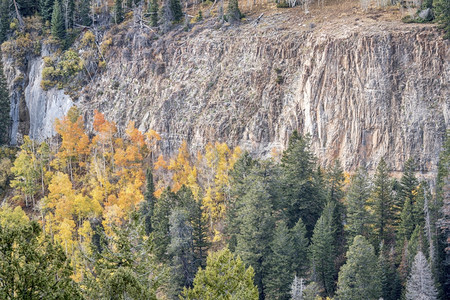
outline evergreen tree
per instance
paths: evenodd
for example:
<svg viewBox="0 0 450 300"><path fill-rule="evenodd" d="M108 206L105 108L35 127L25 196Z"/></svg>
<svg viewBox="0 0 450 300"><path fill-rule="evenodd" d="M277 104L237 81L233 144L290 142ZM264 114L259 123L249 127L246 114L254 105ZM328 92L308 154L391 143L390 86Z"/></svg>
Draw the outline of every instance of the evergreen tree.
<svg viewBox="0 0 450 300"><path fill-rule="evenodd" d="M153 233L153 238L155 242L154 252L158 260L167 261L169 257L168 254L168 246L170 242L170 231L169 218L171 211L176 205L177 201L177 195L170 191L170 188L166 188L158 200L155 206L152 222L151 222Z"/></svg>
<svg viewBox="0 0 450 300"><path fill-rule="evenodd" d="M188 221L187 214L183 209L178 208L173 210L169 218L170 228L170 236L169 253L172 257L171 267L172 265L172 274L170 278L171 284L171 291L170 289L171 298L177 299L184 287L191 287L194 279L196 269L194 267L193 239L192 234L192 228Z"/></svg>
<svg viewBox="0 0 450 300"><path fill-rule="evenodd" d="M270 163L262 163L261 165L254 168L251 175L247 178L252 184L247 191L238 201L242 203L240 209L236 218L240 219L239 226L239 232L237 235L236 253L241 256L245 263L252 266L255 271L255 281L259 290L260 298L264 300L265 294L265 287L267 272L266 266L268 258L271 252L271 247L272 236L274 229L274 219L272 215L273 208L272 205L272 197L273 187L271 184L270 167Z"/></svg>
<svg viewBox="0 0 450 300"><path fill-rule="evenodd" d="M55 4L55 0L41 0L41 13L44 23L47 21L49 21L50 22L52 20L53 10Z"/></svg>
<svg viewBox="0 0 450 300"><path fill-rule="evenodd" d="M10 15L10 9L9 0L0 0L0 44L2 44L6 39L10 24L10 18L9 13Z"/></svg>
<svg viewBox="0 0 450 300"><path fill-rule="evenodd" d="M405 202L407 198L412 204L415 200L415 197L418 184L418 181L414 173L415 169L415 165L413 159L409 158L405 163L403 174L401 180L401 187L400 194Z"/></svg>
<svg viewBox="0 0 450 300"><path fill-rule="evenodd" d="M311 241L310 250L313 277L314 281L322 287L326 295L331 296L334 290L334 285L335 267L334 262L335 258L334 231L332 227L332 219L334 211L334 206L331 202L326 205L321 216L317 221Z"/></svg>
<svg viewBox="0 0 450 300"><path fill-rule="evenodd" d="M293 227L300 217L305 225L308 233L308 237L310 237L315 224L320 215L324 201L322 197L320 182L320 177L315 171L315 164L316 160L309 147L310 142L308 137L302 137L295 131L290 138L288 148L283 152L281 168L282 172L279 184L280 197L280 201L278 205L282 210L289 228Z"/></svg>
<svg viewBox="0 0 450 300"><path fill-rule="evenodd" d="M66 17L67 29L72 29L74 25L75 4L75 0L67 0L66 7Z"/></svg>
<svg viewBox="0 0 450 300"><path fill-rule="evenodd" d="M183 16L183 13L181 4L180 0L170 0L170 9L172 13L171 13L174 22L178 22L182 20Z"/></svg>
<svg viewBox="0 0 450 300"><path fill-rule="evenodd" d="M28 221L24 224L11 223L6 225L0 224L0 299L82 299L81 295L75 283L71 278L73 271L68 260L61 247L52 243L49 238L41 235L41 229L37 223ZM23 218L28 219L23 212ZM1 218L2 224L5 220Z"/></svg>
<svg viewBox="0 0 450 300"><path fill-rule="evenodd" d="M53 37L58 39L61 41L65 40L66 35L64 17L62 13L61 6L59 0L56 0L54 3L51 22L51 32Z"/></svg>
<svg viewBox="0 0 450 300"><path fill-rule="evenodd" d="M393 204L392 189L389 177L387 166L383 158L379 163L375 176L374 183L374 188L373 192L375 224L376 243L375 244L377 248L383 240L386 244L390 241L392 232L393 216Z"/></svg>
<svg viewBox="0 0 450 300"><path fill-rule="evenodd" d="M122 0L115 0L114 5L114 14L115 24L120 24L123 20L124 17L123 14Z"/></svg>
<svg viewBox="0 0 450 300"><path fill-rule="evenodd" d="M308 246L309 242L306 236L307 232L305 227L301 219L299 219L295 226L289 231L292 236L293 246L294 253L293 251L293 257L292 264L293 272L298 276L306 276L307 271L309 263L308 260Z"/></svg>
<svg viewBox="0 0 450 300"><path fill-rule="evenodd" d="M152 219L153 217L155 204L157 200L154 195L155 189L153 181L153 177L152 172L150 168L148 168L146 174L146 191L144 194L144 201L141 206L141 213L144 220L145 226L145 231L148 236L152 231Z"/></svg>
<svg viewBox="0 0 450 300"><path fill-rule="evenodd" d="M401 295L401 285L399 276L395 267L395 259L394 250L392 247L390 253L387 252L383 244L381 245L378 260L378 266L380 274L382 297L385 300L395 300L400 299Z"/></svg>
<svg viewBox="0 0 450 300"><path fill-rule="evenodd" d="M399 239L402 240L409 240L410 237L415 227L414 216L413 207L413 203L407 199L406 199L401 215L401 221L399 229Z"/></svg>
<svg viewBox="0 0 450 300"><path fill-rule="evenodd" d="M79 17L81 24L82 25L87 26L91 25L92 20L90 17L90 10L91 0L80 0L79 9Z"/></svg>
<svg viewBox="0 0 450 300"><path fill-rule="evenodd" d="M228 9L227 13L228 21L231 22L239 21L241 18L241 13L238 6L238 0L230 0L228 3Z"/></svg>
<svg viewBox="0 0 450 300"><path fill-rule="evenodd" d="M3 69L3 64L1 58L2 56L0 51L0 110L1 114L0 119L0 145L4 145L9 143L9 133L8 135L10 124L10 102L9 91Z"/></svg>
<svg viewBox="0 0 450 300"><path fill-rule="evenodd" d="M368 239L370 235L370 231L369 227L372 222L370 214L368 210L370 194L370 187L367 176L367 171L361 167L352 178L347 195L347 213L346 230L349 242L353 240L355 236L360 235L364 236Z"/></svg>
<svg viewBox="0 0 450 300"><path fill-rule="evenodd" d="M339 273L337 292L337 300L358 300L362 299L373 300L378 300L381 295L381 284L378 272L377 271L377 259L375 255L373 246L362 236L356 236L347 253L347 261L341 269Z"/></svg>
<svg viewBox="0 0 450 300"><path fill-rule="evenodd" d="M269 274L266 278L266 285L267 287L266 298L271 299L289 299L289 294L292 276L295 272L293 262L294 257L296 256L294 243L292 235L286 225L285 221L280 221L277 225L271 247L272 251L271 255L269 256L268 263Z"/></svg>
<svg viewBox="0 0 450 300"><path fill-rule="evenodd" d="M202 206L202 202L201 197L199 200L194 202L194 205L190 213L190 221L193 231L193 243L194 259L195 271L200 267L205 267L207 254L207 251L210 245L208 241L208 228L207 223Z"/></svg>
<svg viewBox="0 0 450 300"><path fill-rule="evenodd" d="M434 11L435 13L436 19L445 31L446 32L444 38L449 39L450 37L450 1L446 0L433 0Z"/></svg>
<svg viewBox="0 0 450 300"><path fill-rule="evenodd" d="M235 299L258 300L258 291L253 281L254 276L254 272L251 266L247 268L239 257L235 258L228 248L208 255L206 268L198 271L195 277L192 289L185 289L181 299L193 300L202 299L215 299L220 300Z"/></svg>
<svg viewBox="0 0 450 300"><path fill-rule="evenodd" d="M423 253L420 250L415 257L411 273L406 286L406 300L415 300L419 299L428 300L437 300L437 292L429 265Z"/></svg>
<svg viewBox="0 0 450 300"><path fill-rule="evenodd" d="M151 0L150 11L150 26L153 27L157 27L158 25L158 9L159 9L157 0Z"/></svg>

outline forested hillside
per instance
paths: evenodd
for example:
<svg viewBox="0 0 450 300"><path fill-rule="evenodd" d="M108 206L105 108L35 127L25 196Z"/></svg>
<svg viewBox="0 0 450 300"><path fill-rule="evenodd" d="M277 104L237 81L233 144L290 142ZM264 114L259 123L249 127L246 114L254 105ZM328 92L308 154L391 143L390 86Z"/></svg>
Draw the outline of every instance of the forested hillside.
<svg viewBox="0 0 450 300"><path fill-rule="evenodd" d="M389 167L382 159L373 177L362 167L354 174L344 173L338 161L324 170L319 166L309 147L310 139L294 132L285 151L265 160L255 159L238 148L231 149L225 144L211 144L192 157L184 144L173 157L154 156L162 139L153 129L143 134L130 123L124 135L119 134L114 122L107 121L99 111L95 113L92 135L88 136L78 111L74 106L65 118L56 122L58 141L37 143L27 138L16 153L2 149L2 188L8 195L1 208L1 298L40 298L45 296L96 299L176 299L180 296L187 299L315 299L319 296L337 299L417 299L423 294L432 299L445 298L448 291L448 267L446 263L448 207L449 138L440 158L439 172L435 190L416 178L414 159L407 160L401 179L390 178Z"/></svg>
<svg viewBox="0 0 450 300"><path fill-rule="evenodd" d="M330 1L335 13L322 1L258 1L102 0L0 0L0 192L0 299L279 299L308 300L449 299L450 293L450 149L448 75L449 0L391 3L383 1ZM351 20L352 31L344 23Z"/></svg>

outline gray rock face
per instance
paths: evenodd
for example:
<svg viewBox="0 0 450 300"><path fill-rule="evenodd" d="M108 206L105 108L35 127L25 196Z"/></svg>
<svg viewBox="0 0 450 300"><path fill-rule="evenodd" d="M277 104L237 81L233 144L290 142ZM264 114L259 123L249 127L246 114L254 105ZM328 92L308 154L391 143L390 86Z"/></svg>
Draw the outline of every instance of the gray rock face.
<svg viewBox="0 0 450 300"><path fill-rule="evenodd" d="M313 150L325 166L338 157L348 171L362 164L374 169L381 157L385 158L393 171L401 171L405 160L414 156L424 174L435 169L445 132L449 127L450 100L448 85L450 77L449 46L432 27L376 23L360 28L349 25L319 27L309 32L298 26L283 28L275 17L266 17L257 27L249 25L219 30L200 28L188 33L176 33L143 45L146 33L129 30L112 36L113 44L118 45L131 41L127 48L114 47L109 54L107 71L86 89L87 97L82 98L80 104L85 111L99 110L123 127L129 120L134 120L141 130L155 129L163 136L162 151L167 154L174 152L183 140L187 140L193 151L199 150L209 141L224 141L233 146L239 145L259 156L268 156L272 149L283 150L293 129L311 135Z"/></svg>
<svg viewBox="0 0 450 300"><path fill-rule="evenodd" d="M419 17L425 20L427 20L432 17L432 10L429 8L427 8L419 12Z"/></svg>
<svg viewBox="0 0 450 300"><path fill-rule="evenodd" d="M173 154L185 139L193 152L202 149L208 142L223 141L232 146L239 146L260 157L268 157L273 149L280 151L286 147L290 134L295 130L311 136L313 150L324 166L339 157L346 170L353 170L363 163L373 170L382 156L393 171L401 171L406 158L414 157L423 173L432 175L435 171L445 132L449 127L450 98L448 84L450 80L449 43L441 38L441 34L431 26L369 20L362 24L349 22L321 22L313 29L300 25L308 22L293 13L286 22L286 15L278 14L264 17L257 26L251 23L238 26L215 27L208 25L195 26L190 32L173 31L157 39L151 31L130 26L106 34L105 40L111 38L112 45L106 54L107 66L105 71L97 76L85 87L76 103L85 113L87 124L91 124L93 110L98 109L122 129L132 120L143 131L154 129L162 135L161 149L164 154ZM29 131L37 140L50 135L54 118L62 115L71 106L71 100L60 91L43 92L38 85L42 61L38 60L30 64L28 85L24 86L26 102L30 115Z"/></svg>

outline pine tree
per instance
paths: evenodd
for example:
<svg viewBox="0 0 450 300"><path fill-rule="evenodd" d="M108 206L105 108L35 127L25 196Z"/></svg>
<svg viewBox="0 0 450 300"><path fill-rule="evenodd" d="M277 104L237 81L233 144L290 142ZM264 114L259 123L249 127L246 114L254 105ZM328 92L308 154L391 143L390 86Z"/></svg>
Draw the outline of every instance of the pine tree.
<svg viewBox="0 0 450 300"><path fill-rule="evenodd" d="M269 272L266 278L267 280L265 285L267 286L266 297L269 299L289 299L289 293L292 276L296 272L293 268L293 260L296 255L295 251L293 238L284 221L280 221L277 225L271 247L272 252L268 259L268 266Z"/></svg>
<svg viewBox="0 0 450 300"><path fill-rule="evenodd" d="M356 174L352 178L348 193L347 194L347 216L346 227L345 229L347 233L349 242L353 240L355 236L360 235L364 236L369 239L370 231L369 227L372 222L371 220L371 216L368 210L370 193L370 187L367 176L367 171L361 167Z"/></svg>
<svg viewBox="0 0 450 300"><path fill-rule="evenodd" d="M334 230L332 227L332 219L334 210L334 206L331 202L326 205L321 216L317 221L311 241L310 249L312 269L313 271L313 280L317 283L324 289L326 295L331 296L334 290L334 282L335 270L334 261L336 256L335 252L334 237Z"/></svg>
<svg viewBox="0 0 450 300"><path fill-rule="evenodd" d="M183 289L185 287L191 287L194 279L196 269L194 267L193 239L192 234L192 228L188 221L187 214L183 209L178 208L173 210L169 218L170 228L170 243L168 248L169 253L172 257L171 263L172 269L170 293L173 299L176 299Z"/></svg>
<svg viewBox="0 0 450 300"><path fill-rule="evenodd" d="M65 40L66 35L64 17L62 13L61 6L59 0L56 0L54 3L51 22L51 32L53 37L58 39L61 41Z"/></svg>
<svg viewBox="0 0 450 300"><path fill-rule="evenodd" d="M157 27L158 25L158 9L159 9L157 0L153 0L151 1L150 10L150 26L153 27Z"/></svg>
<svg viewBox="0 0 450 300"><path fill-rule="evenodd" d="M81 0L79 6L79 17L81 24L82 25L87 26L91 25L92 20L90 16L90 10L91 0Z"/></svg>
<svg viewBox="0 0 450 300"><path fill-rule="evenodd" d="M192 289L185 289L182 296L182 299L192 300L197 299L235 299L258 300L258 291L253 281L254 275L253 269L250 265L247 269L244 263L239 257L235 258L228 248L208 255L206 268L198 271L195 277Z"/></svg>
<svg viewBox="0 0 450 300"><path fill-rule="evenodd" d="M170 231L169 218L171 211L176 205L177 201L177 195L170 191L170 188L166 188L158 200L155 206L153 217L151 222L153 233L153 240L155 241L155 245L154 252L158 260L167 261L169 257L168 254L168 246L170 242Z"/></svg>
<svg viewBox="0 0 450 300"><path fill-rule="evenodd" d="M247 179L248 183L252 183L248 188L247 192L238 199L241 204L236 218L240 219L237 237L236 253L241 256L244 262L254 268L255 272L255 282L258 286L260 297L265 298L265 287L267 272L266 265L271 249L272 236L274 229L274 219L272 215L273 208L272 205L272 197L273 187L271 184L270 167L270 163L264 163L253 168L252 173Z"/></svg>
<svg viewBox="0 0 450 300"><path fill-rule="evenodd" d="M415 300L419 299L424 300L437 300L437 290L436 290L430 267L423 253L420 250L415 257L411 273L406 286L406 300Z"/></svg>
<svg viewBox="0 0 450 300"><path fill-rule="evenodd" d="M157 200L154 194L155 190L153 180L152 170L148 167L146 174L146 191L144 194L144 201L141 206L140 210L145 224L145 231L148 236L152 231L152 219L153 217L155 204Z"/></svg>
<svg viewBox="0 0 450 300"><path fill-rule="evenodd" d="M387 252L383 243L380 249L380 253L378 259L378 266L380 274L382 297L385 300L395 300L400 299L401 293L401 285L399 276L395 267L395 259L394 250L392 247L390 253Z"/></svg>
<svg viewBox="0 0 450 300"><path fill-rule="evenodd" d="M337 292L337 300L357 300L361 299L372 300L378 300L381 295L381 284L378 272L377 271L377 259L375 255L373 246L362 236L356 236L347 253L347 262L342 267L339 273Z"/></svg>
<svg viewBox="0 0 450 300"><path fill-rule="evenodd" d="M238 6L238 0L230 0L228 3L228 9L227 13L228 21L231 22L239 21L241 18L241 13Z"/></svg>
<svg viewBox="0 0 450 300"><path fill-rule="evenodd" d="M307 270L309 265L308 258L308 246L309 242L306 236L307 232L305 227L301 219L299 219L295 226L289 231L292 236L294 254L292 264L293 272L298 276L306 276Z"/></svg>
<svg viewBox="0 0 450 300"><path fill-rule="evenodd" d="M66 17L67 29L72 29L74 25L75 4L75 0L67 0L66 7Z"/></svg>
<svg viewBox="0 0 450 300"><path fill-rule="evenodd" d="M383 158L379 163L375 176L374 183L374 188L373 192L375 224L376 243L374 244L378 247L381 242L388 243L391 238L393 221L393 204L392 189L389 177L387 166Z"/></svg>
<svg viewBox="0 0 450 300"><path fill-rule="evenodd" d="M123 20L124 17L123 14L122 0L115 0L114 5L114 14L115 24L120 24Z"/></svg>
<svg viewBox="0 0 450 300"><path fill-rule="evenodd" d="M0 110L1 114L0 119L0 145L4 145L9 143L9 133L8 135L10 124L10 114L9 116L10 108L10 104L9 91L3 69L3 64L1 58L1 51L0 54Z"/></svg>
<svg viewBox="0 0 450 300"><path fill-rule="evenodd" d="M402 240L409 240L410 237L415 227L413 208L413 203L407 199L406 199L401 215L401 221L399 229L399 239Z"/></svg>
<svg viewBox="0 0 450 300"><path fill-rule="evenodd" d="M316 159L310 150L310 142L308 137L302 137L295 131L290 138L288 148L283 152L281 168L282 172L279 184L280 197L278 205L283 212L286 221L289 228L293 227L300 217L305 225L308 233L308 237L310 237L316 222L320 215L324 202L321 191L323 187L319 185L321 179L315 171L315 165Z"/></svg>
<svg viewBox="0 0 450 300"><path fill-rule="evenodd" d="M6 40L7 34L10 24L10 17L9 15L10 11L9 0L0 0L0 44L1 44Z"/></svg>
<svg viewBox="0 0 450 300"><path fill-rule="evenodd" d="M208 241L208 230L207 221L204 215L204 211L202 207L202 202L201 198L197 201L195 201L194 205L190 213L190 219L191 225L193 229L193 243L194 259L195 271L200 267L205 267L208 248L209 248L210 244Z"/></svg>
<svg viewBox="0 0 450 300"><path fill-rule="evenodd" d="M53 9L55 4L55 0L41 0L41 13L44 23L47 21L49 21L49 23L52 19Z"/></svg>
<svg viewBox="0 0 450 300"><path fill-rule="evenodd" d="M174 22L178 22L182 20L183 16L183 13L181 4L180 0L170 0L170 9L172 13L173 20Z"/></svg>

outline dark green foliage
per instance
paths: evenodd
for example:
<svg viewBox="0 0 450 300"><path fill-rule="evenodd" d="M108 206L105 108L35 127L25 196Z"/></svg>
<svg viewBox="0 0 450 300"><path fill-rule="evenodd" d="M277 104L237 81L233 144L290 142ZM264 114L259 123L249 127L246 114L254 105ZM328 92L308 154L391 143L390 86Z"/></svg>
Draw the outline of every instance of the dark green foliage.
<svg viewBox="0 0 450 300"><path fill-rule="evenodd" d="M124 19L123 8L122 0L115 0L114 5L114 16L115 24L120 24L123 20Z"/></svg>
<svg viewBox="0 0 450 300"><path fill-rule="evenodd" d="M265 295L267 299L289 299L289 295L290 287L293 275L295 274L293 262L297 254L295 251L294 239L290 231L283 220L277 224L275 231L271 247L272 252L268 259L267 267L268 269L268 275L265 284L267 287Z"/></svg>
<svg viewBox="0 0 450 300"><path fill-rule="evenodd" d="M360 168L354 176L352 177L349 189L347 195L347 211L346 230L348 241L352 241L357 235L361 235L367 238L369 238L371 232L370 228L371 220L371 216L368 209L371 190L366 169Z"/></svg>
<svg viewBox="0 0 450 300"><path fill-rule="evenodd" d="M34 222L21 226L16 225L5 227L0 226L0 299L82 299L77 287L70 277L72 274L72 270L64 252L60 246L55 245L47 238L40 238L41 230L38 224Z"/></svg>
<svg viewBox="0 0 450 300"><path fill-rule="evenodd" d="M239 221L239 227L237 235L236 253L240 255L244 262L252 266L255 271L255 282L258 286L260 298L264 300L265 294L265 284L267 277L267 270L265 267L271 251L272 234L274 229L273 205L272 207L274 188L271 173L273 169L270 162L263 162L259 165L253 167L252 173L247 176L247 191L237 200L239 208L236 217Z"/></svg>
<svg viewBox="0 0 450 300"><path fill-rule="evenodd" d="M400 299L401 293L401 284L399 276L395 267L395 258L394 247L388 253L383 244L380 248L380 253L378 259L378 266L380 274L381 287L382 293L382 298L385 300L395 300Z"/></svg>
<svg viewBox="0 0 450 300"><path fill-rule="evenodd" d="M91 3L89 2L92 0L81 0L79 6L79 17L81 25L87 26L91 25L92 20L90 17L90 7Z"/></svg>
<svg viewBox="0 0 450 300"><path fill-rule="evenodd" d="M194 269L196 270L200 267L205 267L207 254L207 251L210 245L208 241L208 230L207 221L204 216L202 207L202 203L201 198L199 201L195 201L189 212L189 219L192 227L194 259Z"/></svg>
<svg viewBox="0 0 450 300"><path fill-rule="evenodd" d="M174 22L178 22L182 20L183 16L183 13L181 4L180 0L169 0L170 9L172 13L173 20Z"/></svg>
<svg viewBox="0 0 450 300"><path fill-rule="evenodd" d="M298 276L306 276L309 264L308 259L308 246L309 242L306 236L307 232L305 226L300 218L297 223L290 231L292 236L293 242L294 254L292 262L292 268L294 272Z"/></svg>
<svg viewBox="0 0 450 300"><path fill-rule="evenodd" d="M386 162L382 159L379 163L374 180L373 198L374 204L374 214L375 244L377 249L381 242L387 244L391 241L393 232L393 225L394 221L393 210L394 203L392 193L392 188Z"/></svg>
<svg viewBox="0 0 450 300"><path fill-rule="evenodd" d="M19 9L20 14L23 16L30 16L38 12L40 8L40 4L39 0L16 0L17 5ZM12 4L11 2L13 1L10 1L11 5Z"/></svg>
<svg viewBox="0 0 450 300"><path fill-rule="evenodd" d="M169 219L170 227L170 243L168 248L169 254L172 257L171 262L170 295L172 299L177 299L184 287L191 287L193 282L196 270L194 260L192 226L189 223L186 211L180 208L176 208L172 212Z"/></svg>
<svg viewBox="0 0 450 300"><path fill-rule="evenodd" d="M0 0L0 44L4 42L6 40L8 29L9 31L10 19L10 15L9 17L10 9L9 0Z"/></svg>
<svg viewBox="0 0 450 300"><path fill-rule="evenodd" d="M235 22L240 20L241 18L241 13L238 6L238 0L230 0L228 3L227 18L229 22Z"/></svg>
<svg viewBox="0 0 450 300"><path fill-rule="evenodd" d="M59 0L56 0L54 4L52 15L51 24L51 33L53 37L62 41L65 39L66 35L65 25L64 18Z"/></svg>
<svg viewBox="0 0 450 300"><path fill-rule="evenodd" d="M3 69L3 64L1 58L0 61L0 115L0 145L5 145L9 143L9 133L8 135L10 124L10 102L9 91ZM0 59L1 57L1 51L0 53Z"/></svg>
<svg viewBox="0 0 450 300"><path fill-rule="evenodd" d="M140 226L136 215L132 215L129 225L121 228L113 227L114 235L109 237L102 233L101 238L103 251L100 253L96 253L95 262L92 272L86 274L83 284L84 292L89 299L118 299L122 300L129 299L156 299L156 290L167 280L166 271L157 261L152 253L153 245L152 239L144 239L144 227Z"/></svg>
<svg viewBox="0 0 450 300"><path fill-rule="evenodd" d="M302 137L295 131L290 138L288 147L283 154L281 168L282 173L279 185L280 197L278 206L282 211L287 224L290 228L294 226L300 217L307 228L308 236L311 236L312 231L316 222L320 215L324 201L323 197L320 174L315 172L315 164L316 160L310 149L310 142L308 137Z"/></svg>
<svg viewBox="0 0 450 300"><path fill-rule="evenodd" d="M336 255L335 250L335 240L333 224L333 215L335 207L333 203L328 203L324 209L322 215L318 220L314 229L314 232L311 240L310 251L311 268L313 273L313 280L321 286L327 296L332 296L334 289L335 266L334 263Z"/></svg>
<svg viewBox="0 0 450 300"><path fill-rule="evenodd" d="M72 29L74 25L75 6L75 0L67 0L67 5L66 17L67 29Z"/></svg>
<svg viewBox="0 0 450 300"><path fill-rule="evenodd" d="M146 190L144 194L144 200L145 200L142 204L140 209L142 217L143 217L145 226L145 232L148 236L152 231L152 219L153 217L155 204L157 200L154 195L155 189L154 185L152 172L150 168L146 171Z"/></svg>
<svg viewBox="0 0 450 300"><path fill-rule="evenodd" d="M162 194L158 200L156 204L152 221L153 239L154 237L155 245L154 252L158 260L168 261L168 255L167 248L170 242L170 233L169 218L171 211L175 206L177 202L177 195L170 191L170 188L167 188Z"/></svg>
<svg viewBox="0 0 450 300"><path fill-rule="evenodd" d="M449 39L450 37L450 1L446 0L433 0L434 11L437 22L441 25L445 32L444 38Z"/></svg>
<svg viewBox="0 0 450 300"><path fill-rule="evenodd" d="M362 236L356 236L347 253L347 261L341 269L339 273L337 292L337 300L358 300L362 299L369 300L378 300L381 295L381 283L379 275L377 271L377 259L375 255L373 246Z"/></svg>
<svg viewBox="0 0 450 300"><path fill-rule="evenodd" d="M152 0L151 3L149 11L150 11L150 26L153 27L157 27L158 25L158 9L159 9L157 0Z"/></svg>
<svg viewBox="0 0 450 300"><path fill-rule="evenodd" d="M54 5L55 0L41 0L40 8L42 17L44 22L49 21L49 23L52 19L52 16Z"/></svg>

